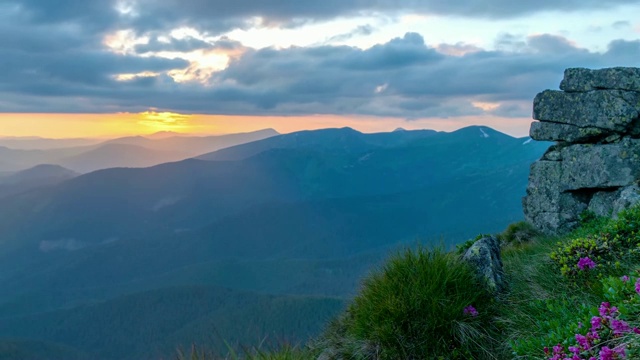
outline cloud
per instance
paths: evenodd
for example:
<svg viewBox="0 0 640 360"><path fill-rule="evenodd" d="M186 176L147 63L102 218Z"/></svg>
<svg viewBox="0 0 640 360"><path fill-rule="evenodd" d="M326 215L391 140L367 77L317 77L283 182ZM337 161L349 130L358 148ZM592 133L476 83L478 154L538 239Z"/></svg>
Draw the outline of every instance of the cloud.
<svg viewBox="0 0 640 360"><path fill-rule="evenodd" d="M189 52L197 50L209 49L214 47L214 45L205 41L191 37L187 37L182 39L171 38L166 41L160 41L157 36L152 38L148 43L135 45L135 52L139 54L154 53L165 51L176 52Z"/></svg>
<svg viewBox="0 0 640 360"><path fill-rule="evenodd" d="M460 43L431 45L421 34L409 33L366 49L330 45L303 47L252 49L217 35L229 29L256 26L296 26L303 23L354 14L389 11L496 18L513 17L544 10L604 8L635 2L630 0L603 1L587 0L551 1L463 0L458 2L405 0L356 1L244 0L229 1L175 0L88 1L82 0L8 0L0 3L0 69L0 112L141 112L153 107L158 112L295 115L300 114L351 114L397 116L412 119L431 116L450 116L492 113L507 116L529 116L528 105L537 91L558 85L564 68L576 66L595 67L636 64L640 54L640 41L613 40L605 53L591 52L558 35L542 34L527 37L521 34L502 34L496 41L496 50L490 51L471 44ZM105 38L119 32L123 36L138 39L115 52L105 47ZM327 39L334 41L372 34L376 29L367 24ZM171 36L171 31L187 25L201 36ZM187 56L195 51L204 54L214 64L201 64ZM164 58L158 55L163 52L175 54ZM498 104L479 108L473 104Z"/></svg>
<svg viewBox="0 0 640 360"><path fill-rule="evenodd" d="M97 1L75 0L6 0L4 7L13 9L17 7L21 16L32 24L81 24L84 30L92 33L125 28L134 28L141 33L166 30L187 25L211 33L221 33L236 28L246 28L256 24L253 19L259 19L262 26L299 26L311 21L318 21L367 13L404 13L452 15L474 18L511 18L551 10L567 12L591 9L607 9L626 4L635 4L637 0L567 0L563 1L549 0L488 0L484 1L470 0L451 1L447 0L384 0L372 1L356 0L352 1L332 0L319 1L303 0L237 0L233 1L219 0L206 1L198 0L111 0Z"/></svg>
<svg viewBox="0 0 640 360"><path fill-rule="evenodd" d="M372 25L366 24L368 25L361 25L357 27L349 32L332 36L327 39L326 43L338 42L342 42L354 38L354 37L371 35L376 29Z"/></svg>
<svg viewBox="0 0 640 360"><path fill-rule="evenodd" d="M463 56L467 54L482 51L480 47L470 44L466 44L461 42L454 44L440 44L436 47L437 51L443 54L453 56Z"/></svg>
<svg viewBox="0 0 640 360"><path fill-rule="evenodd" d="M623 29L627 29L631 28L631 23L628 21L616 21L611 25L613 28L618 30Z"/></svg>
<svg viewBox="0 0 640 360"><path fill-rule="evenodd" d="M579 48L563 37L551 35L539 35L524 39L520 51L489 51L477 48L463 54L449 55L437 51L444 46L459 48L460 44L429 46L420 34L410 33L366 50L345 46L294 47L283 49L249 49L231 62L227 68L212 75L207 86L197 83L177 83L163 71L168 68L186 64L165 59L134 58L105 54L83 54L73 63L53 62L49 72L57 77L28 77L26 82L17 78L2 88L2 99L13 99L20 93L23 103L0 102L0 111L20 111L27 100L31 105L30 111L112 111L139 112L151 108L183 113L300 115L305 114L353 114L403 117L408 119L493 114L501 116L526 117L530 115L530 103L537 92L547 88L557 88L564 68L574 66L597 67L631 64L640 56L640 41L613 40L606 53L595 53ZM113 81L105 75L112 72L155 69L158 73L122 82ZM82 66L84 70L75 75L72 70Z"/></svg>
<svg viewBox="0 0 640 360"><path fill-rule="evenodd" d="M545 53L551 53L560 54L580 52L587 52L587 50L577 48L576 45L565 38L560 36L547 34L540 35L535 35L528 38L528 46L535 51Z"/></svg>

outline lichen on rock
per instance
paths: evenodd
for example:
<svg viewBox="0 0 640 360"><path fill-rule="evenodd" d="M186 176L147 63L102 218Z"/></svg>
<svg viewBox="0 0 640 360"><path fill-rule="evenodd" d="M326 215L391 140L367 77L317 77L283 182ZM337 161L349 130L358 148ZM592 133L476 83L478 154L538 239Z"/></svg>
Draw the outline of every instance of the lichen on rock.
<svg viewBox="0 0 640 360"><path fill-rule="evenodd" d="M503 268L500 252L500 241L494 236L486 236L474 242L472 246L467 250L463 256L463 260L467 261L475 270L478 276L484 283L489 291L496 294L504 290L506 285L504 277Z"/></svg>

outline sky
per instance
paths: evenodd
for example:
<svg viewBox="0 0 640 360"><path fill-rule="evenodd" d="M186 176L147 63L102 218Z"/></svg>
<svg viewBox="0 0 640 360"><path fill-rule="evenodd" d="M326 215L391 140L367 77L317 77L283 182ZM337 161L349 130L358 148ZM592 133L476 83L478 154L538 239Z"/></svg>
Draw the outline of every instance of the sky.
<svg viewBox="0 0 640 360"><path fill-rule="evenodd" d="M212 0L4 0L0 2L0 118L0 136L84 137L150 133L158 131L215 134L273 128L281 132L328 127L350 126L365 132L390 131L396 128L450 130L473 124L487 125L515 136L527 136L533 96L546 88L557 89L565 67L640 66L640 0L458 0L236 0L232 1Z"/></svg>

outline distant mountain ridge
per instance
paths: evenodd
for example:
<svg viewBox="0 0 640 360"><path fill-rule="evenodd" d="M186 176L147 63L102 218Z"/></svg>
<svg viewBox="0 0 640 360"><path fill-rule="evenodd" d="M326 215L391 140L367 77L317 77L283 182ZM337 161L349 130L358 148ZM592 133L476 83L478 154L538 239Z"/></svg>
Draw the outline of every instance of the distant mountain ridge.
<svg viewBox="0 0 640 360"><path fill-rule="evenodd" d="M147 138L140 136L119 138L89 145L68 147L57 147L45 150L21 149L14 149L4 146L0 146L0 171L18 171L42 164L54 164L63 166L77 172L84 173L107 168L118 167L146 167L168 162L182 160L227 147L266 138L278 134L274 129L266 129L253 132L213 136L178 136ZM15 140L16 145L22 142Z"/></svg>
<svg viewBox="0 0 640 360"><path fill-rule="evenodd" d="M32 168L0 177L0 198L21 193L44 186L52 186L80 175L80 174L60 166L56 165L42 164L44 165L38 165Z"/></svg>
<svg viewBox="0 0 640 360"><path fill-rule="evenodd" d="M228 286L245 291L306 296L348 296L361 277L391 250L412 244L418 239L427 244L442 242L446 247L476 235L478 231L497 231L522 217L520 198L524 194L530 163L544 152L549 144L511 137L486 127L469 127L450 133L430 131L404 131L366 135L349 128L291 133L228 148L201 157L144 168L105 169L80 176L48 188L7 197L0 203L0 317L11 321L43 311L54 312L100 301L107 301L168 286ZM37 333L25 326L23 335Z"/></svg>
<svg viewBox="0 0 640 360"><path fill-rule="evenodd" d="M308 131L303 131L271 137L263 140L234 146L199 156L196 159L211 161L218 160L231 161L244 159L268 150L277 149L303 149L344 151L349 153L362 152L375 147L390 147L402 145L418 139L427 138L438 133L433 130L416 130L401 134L387 133L380 133L364 134L346 126L345 128L327 129Z"/></svg>

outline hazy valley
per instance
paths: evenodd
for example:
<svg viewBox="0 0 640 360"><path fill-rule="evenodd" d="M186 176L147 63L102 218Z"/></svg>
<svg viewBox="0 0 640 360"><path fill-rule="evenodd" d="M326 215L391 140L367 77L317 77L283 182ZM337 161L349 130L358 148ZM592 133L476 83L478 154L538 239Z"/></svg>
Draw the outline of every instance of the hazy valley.
<svg viewBox="0 0 640 360"><path fill-rule="evenodd" d="M485 127L471 127L448 133L425 130L364 134L348 128L307 131L274 136L266 131L250 135L265 138L250 142L245 135L198 139L172 138L157 140L138 138L120 139L74 155L85 165L68 168L89 170L99 151L99 165L131 166L141 143L154 153L170 147L188 153L247 142L212 152L204 151L195 158L143 168L110 168L82 175L58 166L42 166L0 177L0 255L0 333L6 346L37 343L70 356L111 359L170 356L176 348L197 341L222 352L225 342L250 345L260 340L298 342L318 333L358 289L360 279L387 257L391 250L417 243L442 244L448 248L482 232L497 231L522 218L520 199L524 194L530 164L550 145L509 136ZM78 151L63 148L45 152L57 154ZM123 331L123 319L135 319ZM117 145L117 152L104 150Z"/></svg>

